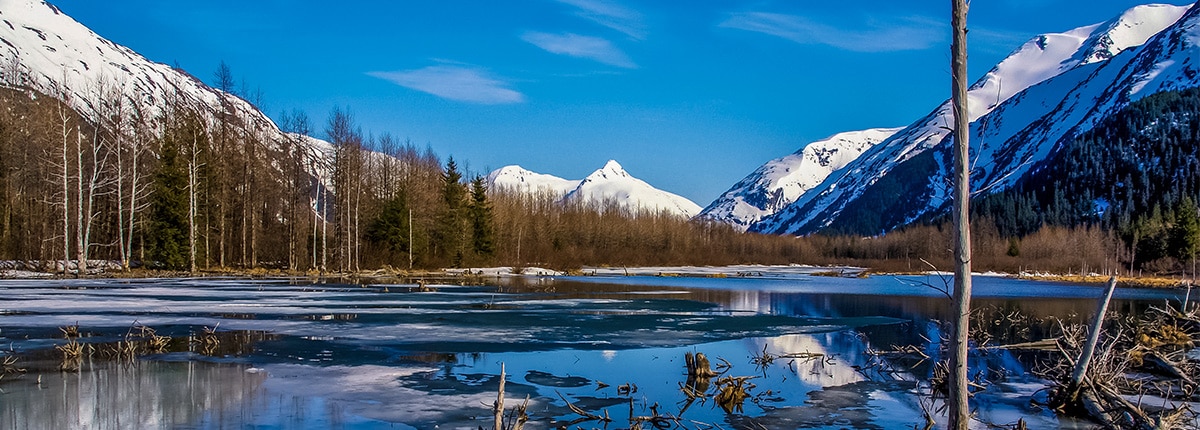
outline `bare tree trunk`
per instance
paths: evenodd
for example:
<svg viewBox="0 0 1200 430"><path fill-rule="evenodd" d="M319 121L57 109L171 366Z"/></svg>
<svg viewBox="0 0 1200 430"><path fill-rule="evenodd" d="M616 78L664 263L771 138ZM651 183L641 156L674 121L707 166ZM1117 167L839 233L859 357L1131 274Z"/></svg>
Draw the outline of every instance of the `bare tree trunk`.
<svg viewBox="0 0 1200 430"><path fill-rule="evenodd" d="M124 131L123 125L124 121L123 111L118 111L116 120L113 123L114 146L116 157L116 172L117 230L117 238L119 258L122 270L128 272L129 266L127 255L127 245L125 241L125 227L124 194L126 178L124 164L124 143L122 138ZM114 97L120 97L120 94L114 94Z"/></svg>
<svg viewBox="0 0 1200 430"><path fill-rule="evenodd" d="M327 198L319 196L322 208L321 244L321 272L323 273L327 270L328 250L327 243L328 245L328 217ZM324 190L319 194L325 194Z"/></svg>
<svg viewBox="0 0 1200 430"><path fill-rule="evenodd" d="M1106 313L1117 283L1117 279L1114 275L1110 279L1105 292L1098 306L1097 312L1090 328L1088 339L1082 354L1073 370L1072 374L1068 387L1068 399L1074 400L1078 398L1082 384L1099 339L1099 335L1102 329L1104 317Z"/></svg>
<svg viewBox="0 0 1200 430"><path fill-rule="evenodd" d="M499 384L497 400L495 402L493 406L494 420L494 430L503 430L503 419L505 387L505 364L501 362L501 372L499 378Z"/></svg>
<svg viewBox="0 0 1200 430"><path fill-rule="evenodd" d="M955 313L953 333L950 344L950 378L948 402L948 429L965 430L969 425L968 382L967 375L968 341L971 288L971 253L969 208L970 188L969 151L969 119L967 92L967 49L966 26L967 7L966 0L953 0L952 83L952 93L954 120L954 168L955 184L954 217L956 230L955 261L955 279L953 295Z"/></svg>
<svg viewBox="0 0 1200 430"><path fill-rule="evenodd" d="M354 209L354 232L352 238L354 246L354 272L360 271L361 254L360 243L361 231L360 218L362 194L362 189L365 185L362 180L362 167L361 163L359 167L358 184L356 191ZM355 157L361 157L363 153L359 152Z"/></svg>
<svg viewBox="0 0 1200 430"><path fill-rule="evenodd" d="M62 166L62 190L63 222L62 228L63 240L63 265L62 274L67 275L70 258L70 212L69 163L68 159L69 145L69 131L68 122L69 116L64 107L60 107L60 113L62 140L62 156L61 160Z"/></svg>
<svg viewBox="0 0 1200 430"><path fill-rule="evenodd" d="M77 277L81 275L86 271L85 250L87 246L84 236L84 196L83 173L83 139L80 127L77 124L76 129L77 141L76 154L76 243Z"/></svg>
<svg viewBox="0 0 1200 430"><path fill-rule="evenodd" d="M311 259L312 261L311 268L319 268L318 263L318 211L314 204L313 211L312 236L312 250ZM316 201L319 203L319 196ZM319 191L319 187L315 188L320 192Z"/></svg>
<svg viewBox="0 0 1200 430"><path fill-rule="evenodd" d="M191 150L191 159L188 168L188 222L189 254L189 272L195 274L197 270L196 256L197 254L197 229L196 225L197 211L198 177L198 155L199 147L198 142L199 138L198 134L199 130L193 131Z"/></svg>
<svg viewBox="0 0 1200 430"><path fill-rule="evenodd" d="M250 249L250 267L258 267L258 258L257 239L260 207L255 198L255 170L252 164L256 162L257 153L255 149L257 145L257 137L251 135L252 131L247 131L246 139L247 141L247 171L245 187L247 198L247 205L250 209L250 229L249 233ZM247 126L250 126L250 119L246 118Z"/></svg>
<svg viewBox="0 0 1200 430"><path fill-rule="evenodd" d="M128 209L128 227L126 232L127 236L125 250L126 254L124 260L124 271L130 270L130 261L132 258L132 244L134 236L135 218L138 207L139 184L141 176L138 170L138 162L142 143L137 141L131 149L131 182Z"/></svg>
<svg viewBox="0 0 1200 430"><path fill-rule="evenodd" d="M103 141L100 136L99 129L93 133L90 150L90 171L86 187L81 187L80 191L81 201L80 210L81 214L80 218L82 223L79 227L81 231L81 244L79 252L80 266L81 273L87 271L87 262L90 257L91 233L95 218L95 199L98 194L103 194L100 190L108 186L110 178L104 178L108 154L105 150ZM83 172L81 167L78 173L81 178ZM82 198L86 191L86 199Z"/></svg>

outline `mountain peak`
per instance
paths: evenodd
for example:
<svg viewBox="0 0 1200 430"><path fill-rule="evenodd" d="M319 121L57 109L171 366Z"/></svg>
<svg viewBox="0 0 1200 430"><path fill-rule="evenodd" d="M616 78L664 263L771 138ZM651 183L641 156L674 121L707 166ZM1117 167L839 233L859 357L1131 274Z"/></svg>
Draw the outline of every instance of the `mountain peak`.
<svg viewBox="0 0 1200 430"><path fill-rule="evenodd" d="M575 188L579 182L534 172L517 165L508 165L494 171L487 175L487 181L490 189L506 189L518 192L529 193L549 193L561 197Z"/></svg>
<svg viewBox="0 0 1200 430"><path fill-rule="evenodd" d="M1085 64L1109 59L1126 49L1144 44L1151 37L1177 21L1186 13L1190 6L1178 6L1166 4L1146 4L1132 7L1124 11L1121 15L1106 22L1097 25L1099 31L1094 31L1085 43L1086 50L1080 52L1084 57L1077 60Z"/></svg>
<svg viewBox="0 0 1200 430"><path fill-rule="evenodd" d="M488 174L488 181L491 189L503 189L530 194L551 193L565 200L577 200L587 203L604 205L611 204L635 214L641 211L661 211L683 217L691 217L697 214L701 208L686 198L658 189L643 181L632 176L615 160L609 160L603 167L595 171L583 180L569 180L530 171L516 165L505 166Z"/></svg>
<svg viewBox="0 0 1200 430"><path fill-rule="evenodd" d="M880 128L858 131L839 133L822 140L809 143L795 153L769 161L740 181L707 207L700 215L706 218L726 222L740 229L746 229L751 224L771 215L794 202L806 191L818 185L833 173L851 162L868 149L895 134L901 128Z"/></svg>
<svg viewBox="0 0 1200 430"><path fill-rule="evenodd" d="M1200 27L1200 6L1147 5L1131 8L1109 21L1064 32L1043 34L1022 45L972 86L969 92L973 165L973 186L993 192L1007 188L1049 156L1059 144L1092 127L1098 120L1135 100L1158 91L1195 86L1200 80L1194 66L1200 57L1195 47L1200 45L1200 36L1193 36L1194 28ZM836 175L809 190L788 207L750 226L751 231L793 234L805 234L825 229L871 235L901 226L945 208L951 198L948 187L942 186L948 167L949 142L944 119L950 117L949 100L922 119L865 152Z"/></svg>
<svg viewBox="0 0 1200 430"><path fill-rule="evenodd" d="M604 179L629 178L633 177L615 160L610 159L603 167L597 170L583 180L586 182Z"/></svg>

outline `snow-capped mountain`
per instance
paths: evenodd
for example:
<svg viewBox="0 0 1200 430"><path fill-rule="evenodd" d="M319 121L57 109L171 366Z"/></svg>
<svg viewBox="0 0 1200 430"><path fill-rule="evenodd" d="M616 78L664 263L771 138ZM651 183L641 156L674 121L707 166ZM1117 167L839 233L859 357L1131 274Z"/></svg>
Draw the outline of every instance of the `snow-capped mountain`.
<svg viewBox="0 0 1200 430"><path fill-rule="evenodd" d="M701 212L701 207L684 197L658 189L626 172L615 160L610 160L605 165L582 180L577 187L566 195L566 199L580 199L587 202L596 202L615 201L621 208L633 211L641 210L664 211L690 218Z"/></svg>
<svg viewBox="0 0 1200 430"><path fill-rule="evenodd" d="M595 171L582 180L569 180L530 171L514 165L495 170L488 175L489 186L494 189L507 189L530 193L549 193L567 200L577 200L590 203L603 203L612 202L622 209L633 212L641 210L656 211L664 211L684 217L690 218L698 214L701 209L697 204L681 196L658 189L631 175L615 160L609 160L605 166Z"/></svg>
<svg viewBox="0 0 1200 430"><path fill-rule="evenodd" d="M214 124L223 111L268 144L286 141L297 142L306 153L306 167L323 185L328 186L329 158L333 148L329 143L311 137L286 134L269 118L249 102L233 94L210 87L191 75L167 65L151 61L130 49L105 39L50 4L40 0L0 0L0 85L31 88L64 101L78 113L97 122L104 108L116 94L124 98L126 107L136 105L148 126L158 127L156 119L172 101L196 108L210 124Z"/></svg>
<svg viewBox="0 0 1200 430"><path fill-rule="evenodd" d="M1090 128L1093 123L1135 100L1161 90L1196 85L1197 43L1200 33L1195 27L1199 9L1167 5L1148 5L1131 8L1109 22L1032 38L969 88L969 113L972 123L973 188L994 191L1002 190L1047 156L1060 141ZM903 225L941 208L949 202L950 194L944 178L950 169L948 127L952 119L949 100L928 115L863 153L860 157L800 197L791 206L751 226L752 231L799 235L827 228L872 235Z"/></svg>
<svg viewBox="0 0 1200 430"><path fill-rule="evenodd" d="M853 161L869 148L881 142L902 129L887 128L839 133L826 139L810 143L795 153L769 161L737 183L702 211L700 216L729 224L744 230L754 223L790 205L806 191L818 185L832 173Z"/></svg>
<svg viewBox="0 0 1200 430"><path fill-rule="evenodd" d="M523 193L547 193L554 196L561 197L572 191L579 185L580 181L564 179L551 175L532 172L517 165L509 165L493 171L487 175L486 179L490 189L501 189Z"/></svg>
<svg viewBox="0 0 1200 430"><path fill-rule="evenodd" d="M177 96L190 105L201 107L211 117L226 108L261 132L280 134L273 122L248 102L231 94L211 88L193 77L164 64L152 62L130 49L103 38L48 3L38 0L0 0L0 63L4 82L14 85L31 87L65 101L85 117L93 118L103 99L111 96L112 90L122 94L130 101L145 109L149 119L155 117L168 102Z"/></svg>

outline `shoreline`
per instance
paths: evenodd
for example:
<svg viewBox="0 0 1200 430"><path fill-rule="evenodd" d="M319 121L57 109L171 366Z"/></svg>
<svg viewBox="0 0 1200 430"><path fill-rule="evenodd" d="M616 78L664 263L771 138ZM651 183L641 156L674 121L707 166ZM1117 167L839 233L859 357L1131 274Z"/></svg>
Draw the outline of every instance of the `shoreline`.
<svg viewBox="0 0 1200 430"><path fill-rule="evenodd" d="M365 280L380 279L484 278L526 276L635 276L728 278L796 276L863 278L873 276L953 276L950 272L932 271L891 272L853 266L776 265L749 265L722 266L658 266L636 267L588 266L566 272L536 267L509 267L409 270L387 268L354 272L325 272L259 268L246 270L227 268L202 270L196 272L156 270L137 268L127 271L103 269L80 276L68 274L20 270L0 270L0 280L35 280L190 278L232 277L253 279L270 278L345 279ZM1091 274L1085 275L1030 272L1016 273L989 272L974 272L973 277L997 277L1077 284L1097 285L1106 283L1111 275ZM1118 286L1126 288L1186 288L1192 283L1188 279L1158 275L1132 277L1118 276Z"/></svg>

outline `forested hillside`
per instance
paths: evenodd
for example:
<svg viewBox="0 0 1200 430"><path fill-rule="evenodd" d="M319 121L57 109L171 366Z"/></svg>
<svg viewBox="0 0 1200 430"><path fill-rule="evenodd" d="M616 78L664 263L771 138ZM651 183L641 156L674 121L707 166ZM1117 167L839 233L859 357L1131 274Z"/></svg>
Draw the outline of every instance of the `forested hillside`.
<svg viewBox="0 0 1200 430"><path fill-rule="evenodd" d="M779 263L800 262L815 256L793 238L743 234L725 225L690 220L664 212L631 212L615 202L562 200L561 196L488 191L483 177L460 170L457 163L384 133L363 132L348 109L334 107L326 120L317 123L298 110L281 115L282 138L271 138L228 108L211 120L181 97L165 101L157 116L110 84L99 82L93 86L99 119L85 118L60 101L65 95L44 94L11 81L0 92L0 224L0 260L27 260L48 270L74 270L74 261L107 260L130 266L192 271L261 268L342 272L387 267L407 269L496 265L546 265L563 269L583 265ZM232 92L234 79L228 67L222 64L213 76L219 90ZM325 134L327 143L306 136Z"/></svg>
<svg viewBox="0 0 1200 430"><path fill-rule="evenodd" d="M1166 268L1176 263L1170 260L1190 260L1195 253L1200 233L1196 202L1200 194L1200 87L1161 93L1136 102L1065 144L1049 158L1036 166L1011 189L979 198L975 207L976 217L992 220L1000 234L1012 237L1025 236L1046 226L1095 226L1118 233L1123 243L1122 261L1139 268L1151 262L1157 268Z"/></svg>

